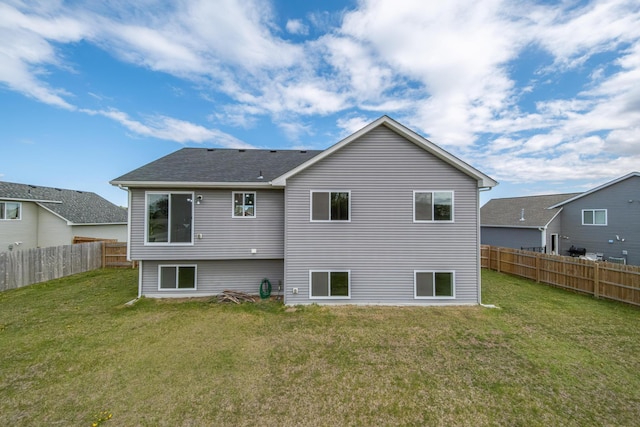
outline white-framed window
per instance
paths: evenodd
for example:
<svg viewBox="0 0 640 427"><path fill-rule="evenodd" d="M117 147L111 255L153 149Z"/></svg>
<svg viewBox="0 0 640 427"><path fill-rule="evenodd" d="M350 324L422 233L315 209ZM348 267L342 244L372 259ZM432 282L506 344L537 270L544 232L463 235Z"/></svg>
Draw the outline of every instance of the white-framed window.
<svg viewBox="0 0 640 427"><path fill-rule="evenodd" d="M256 192L233 192L232 195L232 218L256 218Z"/></svg>
<svg viewBox="0 0 640 427"><path fill-rule="evenodd" d="M349 222L351 216L350 191L320 191L312 190L310 196L310 200L311 207L310 211L311 221L316 222Z"/></svg>
<svg viewBox="0 0 640 427"><path fill-rule="evenodd" d="M193 244L193 214L194 204L193 202L194 192L146 192L146 238L145 240L147 244Z"/></svg>
<svg viewBox="0 0 640 427"><path fill-rule="evenodd" d="M453 222L454 218L454 191L433 191L415 190L413 193L413 214L414 222Z"/></svg>
<svg viewBox="0 0 640 427"><path fill-rule="evenodd" d="M158 276L158 290L197 290L197 269L196 265L159 265Z"/></svg>
<svg viewBox="0 0 640 427"><path fill-rule="evenodd" d="M312 270L309 272L310 294L310 298L327 299L350 299L350 270Z"/></svg>
<svg viewBox="0 0 640 427"><path fill-rule="evenodd" d="M21 220L21 211L22 211L20 202L0 202L0 220Z"/></svg>
<svg viewBox="0 0 640 427"><path fill-rule="evenodd" d="M607 209L582 209L582 225L602 225L607 226Z"/></svg>
<svg viewBox="0 0 640 427"><path fill-rule="evenodd" d="M414 273L414 297L417 299L438 299L440 298L447 299L455 298L455 271L436 271L416 270Z"/></svg>

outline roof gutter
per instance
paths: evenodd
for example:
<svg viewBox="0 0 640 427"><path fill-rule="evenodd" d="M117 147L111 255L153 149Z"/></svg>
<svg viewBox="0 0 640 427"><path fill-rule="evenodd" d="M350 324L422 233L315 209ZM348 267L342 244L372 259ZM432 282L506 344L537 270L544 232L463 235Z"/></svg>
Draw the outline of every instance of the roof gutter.
<svg viewBox="0 0 640 427"><path fill-rule="evenodd" d="M191 188L245 188L250 187L267 188L272 187L271 182L212 182L166 181L110 181L111 185L117 186L122 189L127 188L182 188L186 187Z"/></svg>

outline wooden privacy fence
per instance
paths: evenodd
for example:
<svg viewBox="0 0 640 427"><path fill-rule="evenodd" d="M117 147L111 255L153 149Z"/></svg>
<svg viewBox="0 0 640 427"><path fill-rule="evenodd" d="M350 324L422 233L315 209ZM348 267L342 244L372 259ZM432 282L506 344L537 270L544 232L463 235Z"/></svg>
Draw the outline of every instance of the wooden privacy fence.
<svg viewBox="0 0 640 427"><path fill-rule="evenodd" d="M599 262L571 257L545 254L515 249L481 245L481 266L485 268L530 279L539 282L574 291L590 294L598 298L604 298L640 306L640 267L604 262Z"/></svg>
<svg viewBox="0 0 640 427"><path fill-rule="evenodd" d="M103 268L120 267L137 268L137 262L127 261L127 242L104 242L102 252L102 264Z"/></svg>
<svg viewBox="0 0 640 427"><path fill-rule="evenodd" d="M0 253L0 291L17 288L74 274L102 268L102 243L95 242L73 245L19 250Z"/></svg>

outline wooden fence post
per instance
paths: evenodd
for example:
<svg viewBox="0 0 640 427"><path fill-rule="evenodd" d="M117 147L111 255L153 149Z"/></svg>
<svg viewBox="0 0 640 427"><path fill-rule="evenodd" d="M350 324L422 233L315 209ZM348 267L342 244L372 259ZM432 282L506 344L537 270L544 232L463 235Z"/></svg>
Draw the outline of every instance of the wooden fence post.
<svg viewBox="0 0 640 427"><path fill-rule="evenodd" d="M540 263L541 255L540 253L536 253L535 261L536 273L536 282L539 283L540 281Z"/></svg>
<svg viewBox="0 0 640 427"><path fill-rule="evenodd" d="M598 263L594 263L594 296L595 298L599 298L599 273L600 267Z"/></svg>
<svg viewBox="0 0 640 427"><path fill-rule="evenodd" d="M102 268L104 269L106 266L106 242L102 241L104 242L101 242L102 258Z"/></svg>
<svg viewBox="0 0 640 427"><path fill-rule="evenodd" d="M497 272L501 272L501 251L500 253L501 248L499 246L497 249Z"/></svg>

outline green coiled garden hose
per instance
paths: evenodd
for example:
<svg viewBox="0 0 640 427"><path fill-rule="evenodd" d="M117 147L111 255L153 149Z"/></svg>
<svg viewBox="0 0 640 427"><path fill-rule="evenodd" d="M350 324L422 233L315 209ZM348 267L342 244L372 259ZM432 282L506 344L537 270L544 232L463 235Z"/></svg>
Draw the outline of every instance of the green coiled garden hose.
<svg viewBox="0 0 640 427"><path fill-rule="evenodd" d="M272 286L270 282L267 278L264 278L261 283L260 288L260 297L263 299L269 298L272 290Z"/></svg>

